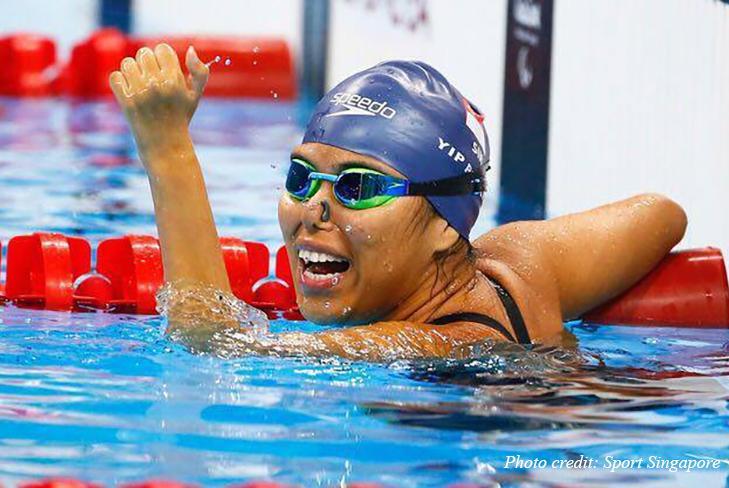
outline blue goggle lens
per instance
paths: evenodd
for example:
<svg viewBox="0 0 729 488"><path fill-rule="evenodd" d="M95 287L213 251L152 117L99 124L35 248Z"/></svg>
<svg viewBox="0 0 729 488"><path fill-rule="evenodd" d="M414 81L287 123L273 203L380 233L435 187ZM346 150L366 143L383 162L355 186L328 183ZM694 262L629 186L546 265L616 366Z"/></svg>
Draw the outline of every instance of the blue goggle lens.
<svg viewBox="0 0 729 488"><path fill-rule="evenodd" d="M341 204L350 209L364 209L383 205L395 197L388 194L388 185L394 178L367 168L349 168L341 172L333 183L334 195ZM292 159L286 182L286 190L294 198L298 200L305 200L312 197L320 188L322 178L311 174L316 173L316 168L307 162L299 159Z"/></svg>
<svg viewBox="0 0 729 488"><path fill-rule="evenodd" d="M314 185L317 181L309 179L309 176L315 171L314 167L303 161L297 160L292 160L287 177L285 186L288 193L295 198L301 200L308 198L313 195L309 195Z"/></svg>

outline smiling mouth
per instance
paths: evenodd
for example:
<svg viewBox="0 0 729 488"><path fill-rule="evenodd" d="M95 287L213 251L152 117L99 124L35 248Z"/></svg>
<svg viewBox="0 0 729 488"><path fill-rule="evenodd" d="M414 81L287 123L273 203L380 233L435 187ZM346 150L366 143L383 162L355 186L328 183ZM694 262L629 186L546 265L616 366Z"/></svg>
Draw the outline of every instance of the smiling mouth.
<svg viewBox="0 0 729 488"><path fill-rule="evenodd" d="M308 286L318 288L331 288L340 282L342 277L351 267L350 261L345 258L325 253L302 249L298 252L302 281Z"/></svg>

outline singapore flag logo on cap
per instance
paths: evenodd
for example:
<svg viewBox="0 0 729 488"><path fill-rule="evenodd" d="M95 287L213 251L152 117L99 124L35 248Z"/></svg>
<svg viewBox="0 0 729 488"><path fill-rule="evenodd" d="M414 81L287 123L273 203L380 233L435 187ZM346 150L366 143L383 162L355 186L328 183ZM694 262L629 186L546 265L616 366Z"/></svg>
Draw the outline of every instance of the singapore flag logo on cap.
<svg viewBox="0 0 729 488"><path fill-rule="evenodd" d="M483 125L484 116L476 111L469 101L464 98L463 103L466 110L466 124L476 138L484 151L486 148L486 138L485 129Z"/></svg>

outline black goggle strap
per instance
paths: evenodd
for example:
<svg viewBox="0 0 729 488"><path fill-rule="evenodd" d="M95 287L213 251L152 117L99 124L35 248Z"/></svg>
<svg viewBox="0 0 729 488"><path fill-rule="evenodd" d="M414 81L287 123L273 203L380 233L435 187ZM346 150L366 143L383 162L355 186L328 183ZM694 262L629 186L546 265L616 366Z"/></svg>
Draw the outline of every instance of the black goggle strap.
<svg viewBox="0 0 729 488"><path fill-rule="evenodd" d="M473 172L469 172L458 176L443 179L424 182L409 182L407 194L419 196L453 196L469 194L478 194L484 192L486 188L484 175ZM484 171L488 170L487 166Z"/></svg>

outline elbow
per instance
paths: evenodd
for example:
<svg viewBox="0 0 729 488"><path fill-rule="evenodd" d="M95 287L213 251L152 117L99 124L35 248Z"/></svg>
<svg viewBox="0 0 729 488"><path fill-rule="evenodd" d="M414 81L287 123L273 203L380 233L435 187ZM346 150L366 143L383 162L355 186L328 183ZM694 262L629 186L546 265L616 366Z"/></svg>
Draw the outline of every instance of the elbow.
<svg viewBox="0 0 729 488"><path fill-rule="evenodd" d="M663 227L670 242L671 247L675 246L684 237L688 222L687 215L684 209L676 202L667 196L657 193L649 193L638 196L639 199L654 208L663 224Z"/></svg>
<svg viewBox="0 0 729 488"><path fill-rule="evenodd" d="M687 215L684 209L677 203L669 199L668 201L672 207L674 226L675 228L676 244L681 241L685 234L688 224L688 220Z"/></svg>

